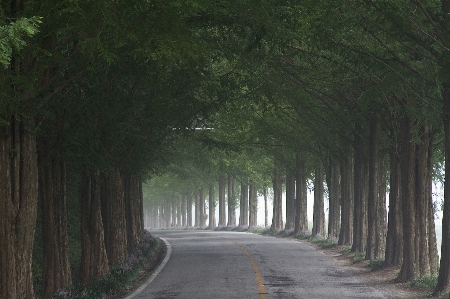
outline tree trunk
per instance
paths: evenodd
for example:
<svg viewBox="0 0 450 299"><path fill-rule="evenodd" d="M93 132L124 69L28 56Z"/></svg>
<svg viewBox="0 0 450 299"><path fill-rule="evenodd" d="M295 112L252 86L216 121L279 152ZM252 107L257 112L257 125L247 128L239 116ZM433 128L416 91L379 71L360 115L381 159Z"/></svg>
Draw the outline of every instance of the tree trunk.
<svg viewBox="0 0 450 299"><path fill-rule="evenodd" d="M102 205L102 215L105 233L105 243L108 260L110 266L120 263L125 259L127 252L127 237L126 218L124 196L123 178L118 168L116 168L110 173L104 174L102 177L101 201Z"/></svg>
<svg viewBox="0 0 450 299"><path fill-rule="evenodd" d="M353 218L354 202L353 193L354 189L353 184L354 179L353 176L353 160L352 153L348 155L343 157L341 161L340 172L341 170L341 227L338 244L341 245L347 245L353 243Z"/></svg>
<svg viewBox="0 0 450 299"><path fill-rule="evenodd" d="M425 276L430 274L430 265L429 252L430 254L428 228L430 222L434 222L434 217L431 219L428 218L429 214L428 211L429 193L432 177L432 169L428 169L428 166L432 166L428 162L429 154L428 154L430 143L429 144L430 136L430 127L427 126L423 128L421 140L422 142L416 145L416 179L415 184L416 190L415 194L416 198L416 206L415 217L418 222L416 228L416 259L419 269L419 277Z"/></svg>
<svg viewBox="0 0 450 299"><path fill-rule="evenodd" d="M195 207L195 221L194 226L196 227L200 227L201 225L201 221L200 217L202 209L201 211L201 209L199 196L198 192L196 192L194 193Z"/></svg>
<svg viewBox="0 0 450 299"><path fill-rule="evenodd" d="M256 184L253 180L250 185L249 200L249 227L253 227L257 226L257 214L258 198Z"/></svg>
<svg viewBox="0 0 450 299"><path fill-rule="evenodd" d="M296 210L295 187L295 176L293 172L293 171L288 170L287 172L286 179L286 219L285 228L286 230L290 229L294 229L295 223L294 225L295 219Z"/></svg>
<svg viewBox="0 0 450 299"><path fill-rule="evenodd" d="M274 194L273 201L273 216L271 230L275 231L283 229L282 206L282 181L281 172L279 168L281 164L276 160L274 167L273 184L273 190Z"/></svg>
<svg viewBox="0 0 450 299"><path fill-rule="evenodd" d="M182 226L182 220L181 206L182 204L180 196L177 195L175 200L176 206L176 216L177 214L176 222L176 227L178 228Z"/></svg>
<svg viewBox="0 0 450 299"><path fill-rule="evenodd" d="M415 213L416 209L415 196L415 183L416 147L412 140L412 131L413 123L409 117L405 117L401 122L400 137L400 159L402 191L401 193L403 198L402 200L403 230L403 261L401 270L398 277L398 281L408 281L418 277L419 273L416 261L416 224Z"/></svg>
<svg viewBox="0 0 450 299"><path fill-rule="evenodd" d="M172 205L170 201L171 200L167 200L164 206L164 214L163 212L164 218L164 226L165 228L169 228L172 227Z"/></svg>
<svg viewBox="0 0 450 299"><path fill-rule="evenodd" d="M57 290L67 287L72 283L70 266L67 227L66 193L66 168L65 164L59 157L47 157L51 150L43 139L39 145L39 187L42 209L42 235L43 251L42 296L49 297L54 294Z"/></svg>
<svg viewBox="0 0 450 299"><path fill-rule="evenodd" d="M382 146L381 125L378 113L374 112L370 122L369 155L369 169L368 202L368 207L367 211L368 219L367 235L366 254L365 256L366 260L371 260L381 258L384 253L385 248L382 248L384 241L379 240L385 238L384 233L385 227L385 223L380 223L379 219L382 215L382 211L384 211L383 205L386 203L382 202L383 196L381 188L383 183L381 180L383 178L382 173L384 171L380 149L380 144Z"/></svg>
<svg viewBox="0 0 450 299"><path fill-rule="evenodd" d="M226 219L225 200L225 194L226 180L225 176L221 175L219 175L219 219L218 226L226 226Z"/></svg>
<svg viewBox="0 0 450 299"><path fill-rule="evenodd" d="M231 174L229 174L228 177L228 226L236 226L236 215L235 208L236 210L235 200L236 202L235 195L235 188L234 184L235 180Z"/></svg>
<svg viewBox="0 0 450 299"><path fill-rule="evenodd" d="M351 251L354 252L365 252L367 239L367 209L368 187L368 163L367 165L368 158L368 154L366 142L360 134L355 134L355 142L354 147L355 151L354 162L354 203L353 226L354 230L353 243ZM361 133L364 130L360 130Z"/></svg>
<svg viewBox="0 0 450 299"><path fill-rule="evenodd" d="M388 224L388 228L386 240L386 247L385 260L387 265L394 266L394 265L398 266L402 264L403 260L403 227L402 206L401 185L400 164L399 149L395 141L390 148L390 182L389 203Z"/></svg>
<svg viewBox="0 0 450 299"><path fill-rule="evenodd" d="M340 205L340 166L338 161L329 160L329 163L326 176L327 180L329 199L329 207L328 230L328 237L339 238L340 226Z"/></svg>
<svg viewBox="0 0 450 299"><path fill-rule="evenodd" d="M249 187L247 183L241 183L240 205L240 217L239 226L244 227L248 227L249 211L248 207L249 203Z"/></svg>
<svg viewBox="0 0 450 299"><path fill-rule="evenodd" d="M175 195L173 195L170 201L171 209L171 228L175 228L177 225L177 206L176 199Z"/></svg>
<svg viewBox="0 0 450 299"><path fill-rule="evenodd" d="M186 195L182 195L181 200L181 227L186 227L187 225L187 221L186 216L187 212L186 208L187 204L187 197Z"/></svg>
<svg viewBox="0 0 450 299"><path fill-rule="evenodd" d="M198 201L199 205L199 227L204 227L206 226L205 201L205 192L203 188L203 186L199 191Z"/></svg>
<svg viewBox="0 0 450 299"><path fill-rule="evenodd" d="M192 227L193 222L192 211L192 204L193 206L192 199L192 194L190 191L187 193L186 200L187 217L187 221L186 226L188 227Z"/></svg>
<svg viewBox="0 0 450 299"><path fill-rule="evenodd" d="M264 197L265 216L265 221L264 224L266 229L268 226L268 197L267 193L268 193L267 187L264 187L263 193L264 193L263 197Z"/></svg>
<svg viewBox="0 0 450 299"><path fill-rule="evenodd" d="M215 212L215 203L214 190L214 186L212 183L209 187L209 228L211 229L216 227Z"/></svg>
<svg viewBox="0 0 450 299"><path fill-rule="evenodd" d="M128 250L135 248L140 242L143 236L144 232L144 228L142 216L143 208L142 186L142 182L139 176L126 174L124 176L124 199L126 211L126 220L127 240Z"/></svg>
<svg viewBox="0 0 450 299"><path fill-rule="evenodd" d="M296 172L295 201L295 222L294 229L295 233L308 230L307 202L307 197L306 174L305 163L300 154L297 152L296 159Z"/></svg>
<svg viewBox="0 0 450 299"><path fill-rule="evenodd" d="M325 234L325 223L324 200L324 196L323 175L322 168L318 167L315 171L314 186L314 196L313 217L313 221L312 236L315 236L324 238Z"/></svg>
<svg viewBox="0 0 450 299"><path fill-rule="evenodd" d="M17 299L34 297L32 273L32 255L37 213L38 197L38 178L36 144L35 136L31 132L34 128L33 120L29 119L19 120L13 118L9 124L0 126L0 184L0 298Z"/></svg>
<svg viewBox="0 0 450 299"><path fill-rule="evenodd" d="M80 189L81 225L81 242L82 250L80 276L81 283L86 285L103 276L109 272L109 265L106 251L103 222L101 210L100 189L100 175L97 173L92 175L87 172L83 172L81 180Z"/></svg>

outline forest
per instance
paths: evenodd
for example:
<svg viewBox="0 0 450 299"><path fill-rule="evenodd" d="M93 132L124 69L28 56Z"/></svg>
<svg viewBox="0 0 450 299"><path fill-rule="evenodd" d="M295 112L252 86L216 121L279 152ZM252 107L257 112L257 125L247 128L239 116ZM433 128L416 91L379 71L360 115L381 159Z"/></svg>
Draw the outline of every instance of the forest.
<svg viewBox="0 0 450 299"><path fill-rule="evenodd" d="M88 285L107 275L145 240L144 220L150 226L219 226L256 226L256 197L273 193L273 219L269 219L270 229L308 230L308 221L312 221L312 234L337 238L340 244L351 245L351 251L364 253L367 260L384 259L386 265L399 265L398 282L430 275L438 276L434 294L450 293L450 177L450 71L450 1L398 0L373 1L271 0L212 1L208 0L101 0L57 1L5 0L0 6L0 298L20 299L47 298L72 285ZM435 212L442 208L442 242L439 259L435 229ZM443 202L432 201L433 182L443 182L444 194ZM314 218L307 219L306 198L308 190L314 190ZM282 192L286 193L286 216L281 211ZM214 219L217 193L218 219ZM323 209L325 196L330 208Z"/></svg>

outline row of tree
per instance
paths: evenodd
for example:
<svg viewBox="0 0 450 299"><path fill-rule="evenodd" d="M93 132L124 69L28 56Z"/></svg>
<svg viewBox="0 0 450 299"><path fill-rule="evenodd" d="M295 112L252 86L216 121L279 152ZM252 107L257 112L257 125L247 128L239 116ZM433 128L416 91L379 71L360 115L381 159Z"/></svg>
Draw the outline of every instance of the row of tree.
<svg viewBox="0 0 450 299"><path fill-rule="evenodd" d="M83 257L81 282L87 282L105 273L111 262L120 261L134 233L124 233L128 207L135 206L125 194L137 199L142 178L173 170L179 178L207 176L222 183L218 194L224 191L224 175L230 173L245 187L255 182L260 189L271 185L274 190L275 213L273 228L282 227L280 194L285 176L289 207L286 224L302 230L304 223L302 200L308 178L315 178L317 207L322 199L322 177L326 181L330 199L329 232L370 259L385 255L388 263L402 265L399 280L407 280L436 271L430 182L450 155L449 1L326 1L308 0L295 3L291 1L253 0L211 2L207 0L141 1L40 1L13 0L0 2L0 37L0 62L5 66L0 75L0 298L33 298L31 262L38 204L42 209L44 232L55 245L45 253L48 265L64 265L65 245L65 184L68 180L79 185ZM448 202L450 166L448 162L445 166L445 188L442 253L439 270L439 282L435 292L448 291L450 284L450 207ZM189 156L179 148L190 149L185 140L199 138L208 150L189 167L181 167ZM43 279L44 296L70 283L70 278L53 284L51 277L65 277L62 270L49 270ZM384 204L387 185L389 189L389 213L386 233ZM236 206L234 200L228 207L228 223L236 223L232 212ZM136 208L133 219L143 219L141 207ZM113 244L120 244L119 252L107 248ZM319 220L315 233L325 232ZM239 205L245 215L247 200ZM201 188L200 184L192 184L193 191ZM209 189L211 179L202 186ZM319 211L314 220L324 217Z"/></svg>
<svg viewBox="0 0 450 299"><path fill-rule="evenodd" d="M238 70L237 58L246 53L254 38L256 23L243 13L242 6L213 4L208 1L46 1L11 0L0 3L0 90L0 298L35 298L33 274L33 248L37 217L41 214L43 246L42 295L48 297L58 290L70 286L74 281L87 284L106 274L111 266L122 261L129 250L138 244L143 234L142 182L145 177L160 172L171 159L171 144L201 124L227 100L226 93L238 87L221 87L238 81L221 66L228 60ZM67 183L79 191L74 195L79 201L80 245L82 249L79 278L71 276L67 227Z"/></svg>
<svg viewBox="0 0 450 299"><path fill-rule="evenodd" d="M276 196L283 176L286 182L287 204L286 226L301 228L303 205L302 200L307 178L314 179L315 199L318 206L323 206L322 177L326 183L329 197L328 234L338 237L341 244L352 244L352 251L365 253L367 259L385 258L387 265L401 265L398 280L404 281L431 274L438 274L439 278L435 293L448 292L450 284L450 245L448 241L450 219L448 197L450 185L448 162L450 151L450 99L448 74L449 56L449 1L429 2L415 0L411 1L360 2L348 1L301 1L303 3L274 5L262 30L260 38L255 44L259 55L253 56L248 65L251 76L236 96L247 101L232 101L210 119L213 129L202 136L202 141L210 147L216 146L225 152L240 148L244 151L258 150L260 161L271 160L273 169L274 211L273 228L281 227L280 218L275 211L279 204ZM442 255L438 264L434 224L434 204L432 200L432 180L441 178L444 173L445 179ZM241 174L219 166L224 157L211 162L216 172L205 172L216 180L223 174ZM314 233L324 233L322 211L316 209L314 215ZM234 167L245 173L248 168L240 162ZM268 171L260 171L259 176L269 176ZM386 203L387 199L390 213L386 216ZM243 183L248 178L241 176Z"/></svg>

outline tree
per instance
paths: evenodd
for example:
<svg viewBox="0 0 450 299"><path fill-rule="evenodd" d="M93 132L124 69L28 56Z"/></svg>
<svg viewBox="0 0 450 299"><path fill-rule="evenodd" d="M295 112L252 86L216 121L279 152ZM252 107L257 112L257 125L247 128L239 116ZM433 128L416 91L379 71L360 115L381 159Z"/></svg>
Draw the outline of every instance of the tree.
<svg viewBox="0 0 450 299"><path fill-rule="evenodd" d="M314 200L313 221L312 236L324 237L326 232L325 231L325 224L324 201L323 177L322 168L320 166L315 170L314 189Z"/></svg>

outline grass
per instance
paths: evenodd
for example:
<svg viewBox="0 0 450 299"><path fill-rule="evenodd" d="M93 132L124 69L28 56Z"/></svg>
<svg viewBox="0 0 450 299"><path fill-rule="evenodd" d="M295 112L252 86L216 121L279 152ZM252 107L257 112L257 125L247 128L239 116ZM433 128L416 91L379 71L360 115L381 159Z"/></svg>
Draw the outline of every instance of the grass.
<svg viewBox="0 0 450 299"><path fill-rule="evenodd" d="M425 290L432 291L435 287L437 284L438 277L436 276L431 275L427 275L420 278L412 280L411 283L412 286L418 287Z"/></svg>
<svg viewBox="0 0 450 299"><path fill-rule="evenodd" d="M351 251L351 245L346 245L344 246L343 247L341 252L343 253L341 254L348 255Z"/></svg>
<svg viewBox="0 0 450 299"><path fill-rule="evenodd" d="M357 262L365 260L365 253L361 252L355 252L355 254L353 258L353 261Z"/></svg>
<svg viewBox="0 0 450 299"><path fill-rule="evenodd" d="M78 284L70 288L61 290L51 297L53 299L77 299L81 298L90 299L102 299L108 296L120 293L126 290L132 283L138 279L147 262L155 253L159 245L159 240L152 237L150 233L146 232L139 246L134 250L129 253L124 262L113 267L111 269L110 273L102 278L87 286L83 286Z"/></svg>
<svg viewBox="0 0 450 299"><path fill-rule="evenodd" d="M378 258L369 261L369 266L373 271L381 269L385 266L385 259L383 258Z"/></svg>

